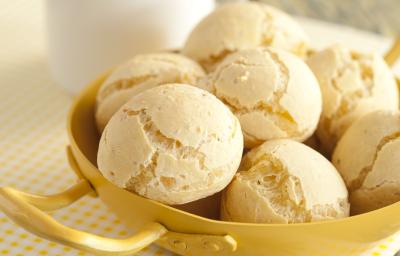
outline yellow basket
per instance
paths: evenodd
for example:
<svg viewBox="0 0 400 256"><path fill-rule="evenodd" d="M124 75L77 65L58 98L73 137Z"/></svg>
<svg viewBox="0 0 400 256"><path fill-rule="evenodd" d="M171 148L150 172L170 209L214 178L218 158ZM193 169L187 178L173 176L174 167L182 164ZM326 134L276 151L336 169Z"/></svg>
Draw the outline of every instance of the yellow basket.
<svg viewBox="0 0 400 256"><path fill-rule="evenodd" d="M210 219L218 212L217 196L181 207L184 211L144 198L114 186L103 177L96 166L96 157L99 137L95 126L94 109L96 92L106 77L105 74L86 88L76 100L71 110L68 121L68 131L70 142L68 153L71 166L80 178L79 182L68 190L56 195L40 196L29 194L9 188L0 188L0 208L12 219L27 230L45 238L86 251L107 255L127 255L138 251L154 242L167 249L182 255L229 255L244 256L271 255L275 256L292 255L306 256L313 255L358 255L370 249L375 243L392 235L400 230L400 202L384 208L368 213L339 220L301 224L253 224L226 222ZM87 194L98 195L110 209L118 215L129 227L140 231L135 235L126 239L114 239L102 237L69 228L57 222L44 212L65 207ZM199 204L204 204L203 212L197 212L198 215L186 212L195 212Z"/></svg>

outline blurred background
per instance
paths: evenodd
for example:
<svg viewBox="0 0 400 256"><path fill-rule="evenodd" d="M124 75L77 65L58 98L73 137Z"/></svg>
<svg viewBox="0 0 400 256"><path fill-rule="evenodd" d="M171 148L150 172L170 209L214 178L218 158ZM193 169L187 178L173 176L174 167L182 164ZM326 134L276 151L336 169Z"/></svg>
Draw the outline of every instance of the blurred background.
<svg viewBox="0 0 400 256"><path fill-rule="evenodd" d="M313 18L339 24L355 27L360 29L367 30L387 36L398 36L400 33L400 0L354 0L350 1L336 0L331 0L327 1L321 0L259 0L261 1L279 8L291 14Z"/></svg>

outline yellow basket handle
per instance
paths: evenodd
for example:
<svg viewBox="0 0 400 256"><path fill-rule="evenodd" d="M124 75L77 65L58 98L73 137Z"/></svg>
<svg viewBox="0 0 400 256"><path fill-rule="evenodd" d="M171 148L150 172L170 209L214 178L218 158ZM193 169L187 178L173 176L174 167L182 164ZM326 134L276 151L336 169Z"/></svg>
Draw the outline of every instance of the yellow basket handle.
<svg viewBox="0 0 400 256"><path fill-rule="evenodd" d="M393 66L395 62L396 62L400 55L400 37L396 38L393 44L389 50L384 56L385 60L389 66Z"/></svg>
<svg viewBox="0 0 400 256"><path fill-rule="evenodd" d="M148 225L139 232L131 237L124 239L115 239L103 237L73 229L59 223L43 211L53 210L65 207L93 191L87 180L82 180L69 189L61 193L49 196L42 196L25 193L11 188L6 187L0 188L0 209L10 218L19 225L31 232L41 237L51 240L82 250L100 255L126 255L135 253L157 240L168 231L163 225L155 222Z"/></svg>

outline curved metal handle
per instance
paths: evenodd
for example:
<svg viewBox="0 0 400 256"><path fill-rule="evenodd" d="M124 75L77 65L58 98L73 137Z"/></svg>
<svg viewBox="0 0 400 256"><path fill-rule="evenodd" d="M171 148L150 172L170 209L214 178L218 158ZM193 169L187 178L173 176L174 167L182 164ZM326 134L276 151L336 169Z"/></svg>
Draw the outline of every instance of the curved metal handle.
<svg viewBox="0 0 400 256"><path fill-rule="evenodd" d="M394 43L387 53L385 55L385 60L389 66L394 66L392 65L396 62L400 55L400 37L398 38L396 38Z"/></svg>
<svg viewBox="0 0 400 256"><path fill-rule="evenodd" d="M53 210L65 207L92 191L90 184L86 180L82 180L69 189L61 193L50 196L46 196L34 195L19 191L8 187L0 188L0 209L10 218L19 225L31 232L44 238L51 240L79 249L99 255L126 255L135 253L157 240L167 232L167 229L162 225L158 223L152 223L133 236L125 239L117 239L107 238L88 233L70 228L59 223L50 216L41 210Z"/></svg>

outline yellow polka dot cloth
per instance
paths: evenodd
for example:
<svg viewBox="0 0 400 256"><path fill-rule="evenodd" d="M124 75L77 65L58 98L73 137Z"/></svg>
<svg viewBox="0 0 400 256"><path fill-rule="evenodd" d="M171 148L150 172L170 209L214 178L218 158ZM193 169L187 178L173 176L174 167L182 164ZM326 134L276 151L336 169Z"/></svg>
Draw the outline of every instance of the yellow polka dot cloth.
<svg viewBox="0 0 400 256"><path fill-rule="evenodd" d="M11 1L0 0L0 186L9 186L32 193L50 194L62 191L74 184L76 178L67 163L65 148L68 143L66 133L66 115L72 99L54 83L50 76L46 60L46 55L43 24L43 9L44 1L15 0ZM56 219L66 225L103 236L120 238L131 235L114 215L108 211L104 205L98 199L86 197L65 209L51 213ZM20 256L25 255L49 255L54 256L85 255L89 254L42 239L28 233L7 219L4 215L0 213L0 255ZM400 234L380 243L364 255L383 255L392 256L400 247ZM148 256L160 256L173 254L155 246L151 246L137 255Z"/></svg>

